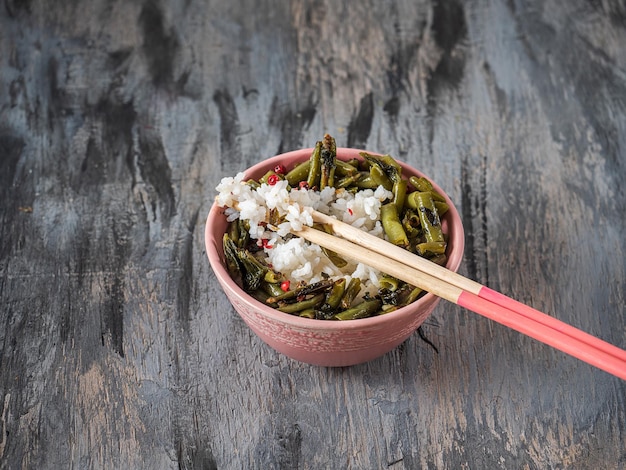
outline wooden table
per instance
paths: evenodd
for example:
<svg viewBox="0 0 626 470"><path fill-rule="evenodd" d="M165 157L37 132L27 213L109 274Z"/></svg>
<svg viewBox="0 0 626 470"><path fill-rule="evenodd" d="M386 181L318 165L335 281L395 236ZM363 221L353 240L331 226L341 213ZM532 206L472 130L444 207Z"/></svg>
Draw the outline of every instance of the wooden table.
<svg viewBox="0 0 626 470"><path fill-rule="evenodd" d="M622 348L626 347L626 48L626 7L619 1L309 1L285 2L228 0L51 2L6 0L0 9L0 468L419 469L617 469L626 466L626 382L452 304L442 303L421 329L434 348L416 334L383 358L355 367L331 369L300 364L273 351L249 331L221 292L204 252L203 227L219 180L277 153L311 145L328 131L341 145L389 153L425 171L451 195L463 216L467 247L460 272Z"/></svg>

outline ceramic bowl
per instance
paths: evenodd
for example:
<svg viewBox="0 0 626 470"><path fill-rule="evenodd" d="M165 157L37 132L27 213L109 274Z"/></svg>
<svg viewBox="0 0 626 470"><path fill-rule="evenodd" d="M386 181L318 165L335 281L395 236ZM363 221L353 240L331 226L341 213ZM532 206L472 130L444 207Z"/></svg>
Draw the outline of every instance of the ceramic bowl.
<svg viewBox="0 0 626 470"><path fill-rule="evenodd" d="M214 204L209 213L205 230L205 241L208 258L217 279L235 310L258 337L275 350L293 359L315 365L332 367L347 366L367 362L383 355L394 349L412 335L436 307L440 299L429 292L410 305L380 316L356 320L340 321L307 319L281 312L265 305L244 292L230 276L225 265L222 242L227 225L224 209ZM434 188L444 196L451 209L441 218L444 232L448 234L448 257L447 268L456 272L461 262L464 249L464 233L462 223L454 204L440 187L433 181ZM283 154L264 160L245 171L246 177L258 179L279 163L288 169L309 158L313 149L303 149ZM346 160L359 156L360 149L337 148L337 157ZM425 176L421 172L401 162L405 178L412 175Z"/></svg>

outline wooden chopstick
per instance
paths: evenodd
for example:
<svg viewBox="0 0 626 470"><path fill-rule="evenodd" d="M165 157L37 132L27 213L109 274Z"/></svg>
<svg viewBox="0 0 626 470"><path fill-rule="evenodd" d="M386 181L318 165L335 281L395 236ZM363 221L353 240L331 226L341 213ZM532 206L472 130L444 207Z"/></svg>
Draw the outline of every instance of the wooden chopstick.
<svg viewBox="0 0 626 470"><path fill-rule="evenodd" d="M293 233L309 241L334 251L341 255L361 262L467 309L484 316L584 361L616 376L626 380L626 351L619 348L537 310L411 253L388 242L319 212L313 211L313 219L317 222L330 225L336 235L331 235L322 231L307 227Z"/></svg>

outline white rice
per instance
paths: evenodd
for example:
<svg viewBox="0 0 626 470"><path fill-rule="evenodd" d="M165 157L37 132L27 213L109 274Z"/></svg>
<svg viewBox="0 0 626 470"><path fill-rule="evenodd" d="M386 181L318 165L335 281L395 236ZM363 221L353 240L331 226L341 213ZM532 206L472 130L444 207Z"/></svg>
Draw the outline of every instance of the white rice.
<svg viewBox="0 0 626 470"><path fill-rule="evenodd" d="M312 211L315 210L334 217L379 237L384 239L384 233L380 220L380 209L384 201L392 198L394 194L380 186L375 190L368 189L359 191L355 194L345 190L328 187L321 191L294 188L289 191L287 181L282 180L272 186L264 183L256 190L244 183L244 174L240 173L233 177L223 178L217 188L218 194L216 201L219 206L226 207L226 214L229 222L239 218L250 221L250 238L258 240L260 246L262 238L268 240L263 250L267 258L267 262L293 282L313 283L322 280L324 276L336 279L344 277L348 283L352 277L359 277L363 286L361 294L366 292L375 293L379 285L379 272L363 264L348 260L348 265L339 269L329 260L318 245L312 244L298 237L287 237L291 229L296 231L301 230L304 225L313 226ZM277 232L267 230L263 223L268 221L269 209L276 209L285 222L280 224ZM233 209L236 204L239 210Z"/></svg>

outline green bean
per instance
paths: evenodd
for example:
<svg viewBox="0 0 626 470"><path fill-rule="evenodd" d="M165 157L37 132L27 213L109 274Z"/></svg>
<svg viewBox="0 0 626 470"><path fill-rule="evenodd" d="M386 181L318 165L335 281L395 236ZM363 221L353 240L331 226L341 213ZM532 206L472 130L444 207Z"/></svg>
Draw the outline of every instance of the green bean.
<svg viewBox="0 0 626 470"><path fill-rule="evenodd" d="M308 308L299 312L299 316L303 318L316 319L316 310L313 308Z"/></svg>
<svg viewBox="0 0 626 470"><path fill-rule="evenodd" d="M336 169L336 146L335 139L328 134L325 134L322 144L322 148L320 154L321 159L320 176L320 182L319 189L321 190L328 186L334 187L334 177Z"/></svg>
<svg viewBox="0 0 626 470"><path fill-rule="evenodd" d="M381 222L384 230L390 242L396 245L405 247L409 246L409 240L399 219L397 210L395 204L391 203L387 203L381 207Z"/></svg>
<svg viewBox="0 0 626 470"><path fill-rule="evenodd" d="M372 167L379 167L385 174L388 179L393 183L402 179L402 167L394 158L389 155L385 155L381 156L369 154L366 152L360 152L360 155L370 164L370 172ZM390 190L392 188L385 188Z"/></svg>
<svg viewBox="0 0 626 470"><path fill-rule="evenodd" d="M370 175L372 179L378 186L383 186L386 190L393 190L393 184L381 166L377 162L372 164L371 163L370 171Z"/></svg>
<svg viewBox="0 0 626 470"><path fill-rule="evenodd" d="M307 309L314 308L320 305L324 301L325 297L325 293L320 293L310 298L295 302L296 303L286 303L278 307L278 310L287 313L295 313L300 312Z"/></svg>
<svg viewBox="0 0 626 470"><path fill-rule="evenodd" d="M394 293L401 285L401 281L394 277L390 276L386 274L382 274L379 279L379 282L381 289L386 289Z"/></svg>
<svg viewBox="0 0 626 470"><path fill-rule="evenodd" d="M359 172L358 167L354 165L349 162L347 162L337 159L336 162L336 175L340 177L353 176Z"/></svg>
<svg viewBox="0 0 626 470"><path fill-rule="evenodd" d="M406 289L400 297L400 301L399 305L404 306L414 302L423 293L423 289L406 284Z"/></svg>
<svg viewBox="0 0 626 470"><path fill-rule="evenodd" d="M345 162L360 171L361 161L361 160L355 157L348 160Z"/></svg>
<svg viewBox="0 0 626 470"><path fill-rule="evenodd" d="M336 182L336 188L348 188L349 186L356 185L361 178L362 178L362 174L358 172L357 173L341 178Z"/></svg>
<svg viewBox="0 0 626 470"><path fill-rule="evenodd" d="M371 177L370 173L366 172L360 172L361 176L357 182L356 183L357 188L362 189L375 189L379 186L377 182Z"/></svg>
<svg viewBox="0 0 626 470"><path fill-rule="evenodd" d="M241 219L237 219L238 225L239 239L236 245L240 248L246 248L250 242L250 232L249 234L250 227L249 222Z"/></svg>
<svg viewBox="0 0 626 470"><path fill-rule="evenodd" d="M444 240L440 219L433 202L430 192L417 192L415 198L416 198L418 213L423 231L427 242L443 242Z"/></svg>
<svg viewBox="0 0 626 470"><path fill-rule="evenodd" d="M411 209L406 208L403 215L402 224L404 229L408 237L412 240L419 239L422 235L420 217Z"/></svg>
<svg viewBox="0 0 626 470"><path fill-rule="evenodd" d="M266 297L264 301L269 304L269 299L282 294L284 294L284 292L281 288L279 283L261 282L260 288L270 297Z"/></svg>
<svg viewBox="0 0 626 470"><path fill-rule="evenodd" d="M334 310L338 307L343 297L346 287L346 278L339 278L333 285L326 295L324 307Z"/></svg>
<svg viewBox="0 0 626 470"><path fill-rule="evenodd" d="M285 178L288 182L291 187L298 188L300 181L306 181L308 177L311 162L308 160L304 162L297 165L290 171L285 175Z"/></svg>
<svg viewBox="0 0 626 470"><path fill-rule="evenodd" d="M311 294L328 289L331 287L334 281L330 280L323 280L315 283L297 287L296 289L290 290L286 292L281 292L271 297L266 301L269 303L276 303L280 301L292 299L294 298Z"/></svg>
<svg viewBox="0 0 626 470"><path fill-rule="evenodd" d="M433 255L445 253L446 246L446 242L423 242L425 243L420 243L416 245L416 249L417 253L421 256L429 257Z"/></svg>
<svg viewBox="0 0 626 470"><path fill-rule="evenodd" d="M417 192L428 192L432 193L433 200L445 202L445 198L438 193L434 188L431 182L427 178L423 177L411 176L409 179L409 183L411 183L415 188Z"/></svg>
<svg viewBox="0 0 626 470"><path fill-rule="evenodd" d="M396 175L392 175L391 167L382 161L380 157L369 154L366 152L360 152L360 154L369 165L369 172L370 176L377 186L382 186L386 189L391 191L393 187L393 183L396 179Z"/></svg>
<svg viewBox="0 0 626 470"><path fill-rule="evenodd" d="M285 178L283 176L276 173L275 171L271 170L266 173L259 179L259 183L263 184L264 183L268 183L270 177L273 176L277 177L277 178L281 179Z"/></svg>
<svg viewBox="0 0 626 470"><path fill-rule="evenodd" d="M382 304L381 300L377 299L370 299L372 300L367 300L355 306L341 312L337 314L332 317L333 320L350 320L364 318L371 316L380 310Z"/></svg>
<svg viewBox="0 0 626 470"><path fill-rule="evenodd" d="M264 276L263 280L266 282L273 284L279 284L283 279L284 281L284 276L280 273L277 272L272 269L268 269Z"/></svg>
<svg viewBox="0 0 626 470"><path fill-rule="evenodd" d="M246 184L251 187L251 188L256 190L257 189L260 187L260 183L252 179L250 179L246 181Z"/></svg>
<svg viewBox="0 0 626 470"><path fill-rule="evenodd" d="M308 188L312 189L319 186L320 175L321 171L321 156L322 142L318 141L310 158L310 164L308 176L307 181Z"/></svg>
<svg viewBox="0 0 626 470"><path fill-rule="evenodd" d="M398 306L389 304L384 304L381 306L380 313L381 314L386 314L396 310L399 308Z"/></svg>
<svg viewBox="0 0 626 470"><path fill-rule="evenodd" d="M241 219L236 219L238 220L232 221L228 224L228 228L227 232L230 238L238 247L239 245L240 233L239 229L239 225L238 221Z"/></svg>
<svg viewBox="0 0 626 470"><path fill-rule="evenodd" d="M250 291L250 295L257 300L263 303L265 303L268 296L267 292L266 292L262 289L257 289L251 292Z"/></svg>
<svg viewBox="0 0 626 470"><path fill-rule="evenodd" d="M342 298L340 304L341 309L344 310L349 308L360 291L361 289L361 280L357 277L352 277L345 290Z"/></svg>
<svg viewBox="0 0 626 470"><path fill-rule="evenodd" d="M223 234L223 246L225 257L226 265L229 272L231 276L240 274L241 270L240 264L237 253L237 246L228 233Z"/></svg>
<svg viewBox="0 0 626 470"><path fill-rule="evenodd" d="M405 201L405 205L412 209L417 210L419 210L419 202L417 198L418 193L420 192L411 192L406 196Z"/></svg>
<svg viewBox="0 0 626 470"><path fill-rule="evenodd" d="M446 202L442 202L437 200L433 200L435 208L437 209L437 212L440 218L449 210L449 206Z"/></svg>
<svg viewBox="0 0 626 470"><path fill-rule="evenodd" d="M393 202L396 206L398 214L402 213L404 207L407 187L407 183L406 180L399 179L393 183L392 191L393 195Z"/></svg>

